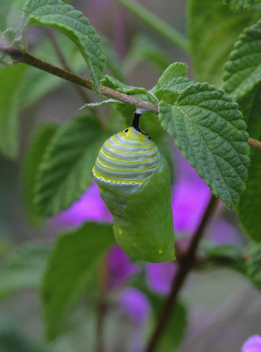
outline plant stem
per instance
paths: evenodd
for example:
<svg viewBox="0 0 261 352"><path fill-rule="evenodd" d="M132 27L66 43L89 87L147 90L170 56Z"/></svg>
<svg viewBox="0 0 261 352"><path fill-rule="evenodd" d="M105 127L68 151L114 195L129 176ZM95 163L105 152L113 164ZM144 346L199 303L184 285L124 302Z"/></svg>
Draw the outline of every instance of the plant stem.
<svg viewBox="0 0 261 352"><path fill-rule="evenodd" d="M119 3L123 6L131 13L144 23L154 30L155 32L159 34L165 38L173 44L176 45L187 52L189 51L188 43L188 39L172 27L152 13L139 4L131 0L114 0Z"/></svg>
<svg viewBox="0 0 261 352"><path fill-rule="evenodd" d="M52 30L48 28L46 28L45 31L52 44L55 51L60 61L63 68L68 71L72 71L71 70L67 62L66 58L63 53ZM73 86L76 92L81 99L83 103L89 103L90 101L87 94L86 93L78 84L73 84Z"/></svg>
<svg viewBox="0 0 261 352"><path fill-rule="evenodd" d="M48 63L37 58L27 53L24 53L13 47L7 46L0 44L0 51L10 56L14 60L18 63L23 63L34 67L54 75L63 79L77 84L88 89L93 90L92 81ZM105 86L100 85L100 92L101 94L119 101L150 112L157 114L158 110L157 106L149 102L143 101L137 98L124 94L112 89Z"/></svg>
<svg viewBox="0 0 261 352"><path fill-rule="evenodd" d="M18 63L23 63L34 67L73 83L88 89L93 90L92 85L92 81L48 63L37 58L27 53L24 53L13 47L7 46L0 43L0 51L10 56L14 60ZM149 102L124 94L112 89L105 86L100 85L100 93L106 96L117 100L123 103L128 104L141 109L145 111L150 112L157 114L159 113L157 106ZM256 149L261 151L261 142L250 138L248 141L249 146Z"/></svg>
<svg viewBox="0 0 261 352"><path fill-rule="evenodd" d="M218 199L212 195L209 202L201 221L196 231L192 237L189 247L185 254L180 258L179 263L178 269L173 279L171 291L166 301L160 314L159 319L156 326L154 331L152 334L145 351L148 352L152 352L156 351L156 349L173 310L177 301L178 295L187 277L194 265L196 257L196 253L200 240L202 236L207 223L217 204Z"/></svg>

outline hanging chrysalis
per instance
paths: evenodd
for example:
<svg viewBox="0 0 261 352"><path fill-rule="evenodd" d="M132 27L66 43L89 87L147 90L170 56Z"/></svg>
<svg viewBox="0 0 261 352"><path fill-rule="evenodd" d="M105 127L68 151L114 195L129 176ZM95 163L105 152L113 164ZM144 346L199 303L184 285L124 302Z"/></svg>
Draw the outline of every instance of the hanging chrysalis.
<svg viewBox="0 0 261 352"><path fill-rule="evenodd" d="M113 229L116 240L122 249L133 258L153 262L174 261L174 242L173 219L171 205L170 173L168 164L164 156L159 153L157 145L145 134L141 132L138 126L140 114L135 114L133 125L125 130L109 138L103 145L99 152L93 171L95 180L98 185L100 194L113 217L114 223Z"/></svg>

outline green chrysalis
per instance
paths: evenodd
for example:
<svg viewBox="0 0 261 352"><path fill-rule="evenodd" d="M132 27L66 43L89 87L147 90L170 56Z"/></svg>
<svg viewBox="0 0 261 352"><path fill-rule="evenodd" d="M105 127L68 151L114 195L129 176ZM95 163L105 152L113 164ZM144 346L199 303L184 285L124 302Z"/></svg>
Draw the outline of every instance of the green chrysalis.
<svg viewBox="0 0 261 352"><path fill-rule="evenodd" d="M116 240L122 249L133 258L153 262L171 261L175 259L174 250L174 241L173 220L171 204L170 170L165 157L159 153L157 145L150 140L148 136L139 130L138 125L134 123L131 127L111 137L105 142L100 150L93 170L93 174L101 196L113 217L114 223L113 229Z"/></svg>

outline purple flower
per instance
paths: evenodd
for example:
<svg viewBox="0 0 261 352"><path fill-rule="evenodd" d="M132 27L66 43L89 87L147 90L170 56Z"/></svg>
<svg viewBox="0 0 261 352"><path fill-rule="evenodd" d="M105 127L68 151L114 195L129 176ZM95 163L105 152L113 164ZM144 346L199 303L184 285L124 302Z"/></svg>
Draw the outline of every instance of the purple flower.
<svg viewBox="0 0 261 352"><path fill-rule="evenodd" d="M225 245L233 245L231 244L238 245L240 241L239 231L233 226L233 225L222 219L221 219L212 224L214 225L210 227L208 237L216 243L220 245L220 244Z"/></svg>
<svg viewBox="0 0 261 352"><path fill-rule="evenodd" d="M172 199L172 206L174 222L174 229L178 232L183 232L190 233L195 231L200 221L209 200L210 196L209 188L207 186L204 182L192 182L182 181L177 183L174 187L174 193Z"/></svg>
<svg viewBox="0 0 261 352"><path fill-rule="evenodd" d="M174 221L174 229L178 232L183 232L190 233L196 230L210 197L210 192L209 188L204 181L197 174L194 168L192 168L186 159L184 159L181 153L177 150L177 158L178 180L173 189L172 205Z"/></svg>
<svg viewBox="0 0 261 352"><path fill-rule="evenodd" d="M97 185L94 182L81 197L78 201L74 202L69 209L63 211L57 216L53 220L56 226L61 227L76 227L80 226L83 222L87 221L108 222L112 222L112 217L103 201L100 196Z"/></svg>
<svg viewBox="0 0 261 352"><path fill-rule="evenodd" d="M254 335L247 340L242 347L242 352L261 352L261 337L258 335Z"/></svg>
<svg viewBox="0 0 261 352"><path fill-rule="evenodd" d="M128 317L132 319L134 323L140 326L146 322L150 318L151 309L149 301L146 295L139 290L135 288L126 288L120 292L118 303L121 309Z"/></svg>
<svg viewBox="0 0 261 352"><path fill-rule="evenodd" d="M146 269L147 283L151 290L163 295L168 294L171 288L172 279L175 274L176 270L176 263L174 262L166 262L162 263L153 263L147 264Z"/></svg>
<svg viewBox="0 0 261 352"><path fill-rule="evenodd" d="M107 257L108 267L108 288L111 289L118 287L140 271L140 268L136 265L132 263L130 257L122 251L122 249L116 244L109 252Z"/></svg>

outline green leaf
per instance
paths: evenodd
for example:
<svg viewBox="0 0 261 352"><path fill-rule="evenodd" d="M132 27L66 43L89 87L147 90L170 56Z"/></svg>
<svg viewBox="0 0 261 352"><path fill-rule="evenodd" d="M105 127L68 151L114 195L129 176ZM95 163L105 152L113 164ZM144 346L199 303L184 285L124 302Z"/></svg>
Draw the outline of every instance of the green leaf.
<svg viewBox="0 0 261 352"><path fill-rule="evenodd" d="M255 4L257 4L261 2L260 0L224 0L224 3L229 5L230 9L234 12L243 11L248 9L254 5Z"/></svg>
<svg viewBox="0 0 261 352"><path fill-rule="evenodd" d="M202 82L206 81L221 87L224 70L224 65L227 60L235 42L244 29L257 21L260 17L260 11L253 10L236 14L232 14L222 2L222 0L189 0L189 27L190 49L192 56L192 61L195 73L195 79Z"/></svg>
<svg viewBox="0 0 261 352"><path fill-rule="evenodd" d="M50 259L46 273L44 278L42 291L44 318L45 316L47 336L50 340L54 339L62 330L62 324L68 311L77 303L84 293L87 284L94 264L109 246L115 243L111 225L89 222L84 224L81 228L73 232L61 235L58 239Z"/></svg>
<svg viewBox="0 0 261 352"><path fill-rule="evenodd" d="M31 140L29 144L24 163L23 170L23 192L25 204L26 209L28 217L35 226L40 225L43 219L39 214L35 205L33 201L34 197L34 188L36 175L43 156L50 141L58 129L58 125L51 123L46 123L39 126L34 132Z"/></svg>
<svg viewBox="0 0 261 352"><path fill-rule="evenodd" d="M101 82L101 84L110 88L118 91L125 94L130 95L137 98L156 104L158 103L158 99L156 98L154 94L141 87L137 87L129 86L112 77L106 74L104 78Z"/></svg>
<svg viewBox="0 0 261 352"><path fill-rule="evenodd" d="M34 289L40 286L41 281L50 252L50 245L29 245L22 247L8 257L5 264L0 271L0 301L11 295L23 289Z"/></svg>
<svg viewBox="0 0 261 352"><path fill-rule="evenodd" d="M174 78L168 82L167 81L164 85L163 83L160 88L156 90L154 94L159 100L163 100L171 104L175 103L180 93L186 88L190 85L194 83L187 78L180 77L178 78Z"/></svg>
<svg viewBox="0 0 261 352"><path fill-rule="evenodd" d="M230 97L224 94L224 90L219 90L214 86L204 83L195 83L197 84L191 85L182 92L178 98L176 103L172 106L162 101L159 103L159 118L163 127L174 139L177 146L182 152L183 155L196 170L199 176L205 180L214 195L218 196L231 210L238 202L241 194L246 188L245 183L247 179L248 173L247 169L250 161L248 156L250 148L247 143L249 136L245 130L246 126L241 113L238 109L238 104L231 101Z"/></svg>
<svg viewBox="0 0 261 352"><path fill-rule="evenodd" d="M98 94L100 82L105 66L106 59L101 46L99 37L95 32L94 28L90 25L88 19L83 16L81 12L75 10L72 6L64 4L61 0L41 0L37 1L31 0L27 0L23 10L23 18L21 28L24 36L27 29L32 26L43 26L53 28L61 32L72 40L76 45L82 54L90 71L93 82L93 88Z"/></svg>
<svg viewBox="0 0 261 352"><path fill-rule="evenodd" d="M69 207L74 201L78 200L82 193L89 187L93 180L92 169L99 150L107 135L103 132L102 127L97 118L90 116L82 115L72 119L65 125L60 128L48 146L38 170L37 177L35 202L39 209L40 214L47 216L52 216Z"/></svg>
<svg viewBox="0 0 261 352"><path fill-rule="evenodd" d="M251 27L244 30L244 32L236 43L228 61L225 66L226 74L224 77L224 84L223 86L226 91L231 94L234 99L237 100L245 96L261 83L261 21L259 21Z"/></svg>
<svg viewBox="0 0 261 352"><path fill-rule="evenodd" d="M171 63L170 59L167 57L167 53L155 42L149 37L142 34L138 34L134 39L124 65L126 73L132 71L139 63L143 61L152 63L161 70L165 70Z"/></svg>
<svg viewBox="0 0 261 352"><path fill-rule="evenodd" d="M246 262L247 272L248 275L251 280L254 284L258 286L259 289L261 289L261 269L260 271L261 265L261 245L252 245L248 252L248 258Z"/></svg>
<svg viewBox="0 0 261 352"><path fill-rule="evenodd" d="M261 205L261 192L260 188L261 170L261 153L259 150L251 149L251 155L250 153L251 163L249 169L249 174L246 190L242 196L236 209L239 220L244 229L246 234L256 241L261 243L261 223L257 214L259 214ZM243 113L247 123L249 133L252 138L260 140L261 138L261 122L260 118L261 100L261 89L257 88L248 96L240 100L240 108Z"/></svg>
<svg viewBox="0 0 261 352"><path fill-rule="evenodd" d="M0 113L0 151L7 157L11 158L15 158L18 156L19 142L18 125L19 99L20 93L23 87L22 84L24 74L27 68L24 64L12 67L2 67L0 70L0 107L1 105Z"/></svg>
<svg viewBox="0 0 261 352"><path fill-rule="evenodd" d="M161 89L163 87L174 79L176 79L180 77L186 78L188 73L187 70L187 65L184 63L177 62L172 64L167 68L159 79L157 85L157 90Z"/></svg>

